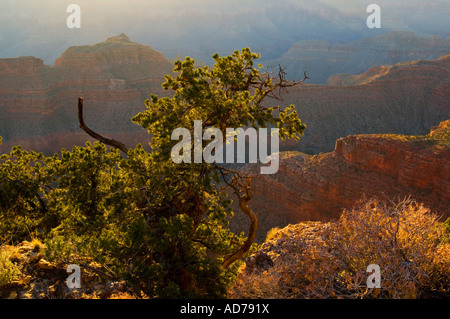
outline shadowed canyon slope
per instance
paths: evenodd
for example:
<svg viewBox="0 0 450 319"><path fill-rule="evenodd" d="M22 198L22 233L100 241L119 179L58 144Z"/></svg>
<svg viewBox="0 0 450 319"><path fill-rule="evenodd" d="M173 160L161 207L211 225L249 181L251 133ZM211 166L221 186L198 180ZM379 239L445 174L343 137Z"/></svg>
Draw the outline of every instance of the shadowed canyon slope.
<svg viewBox="0 0 450 319"><path fill-rule="evenodd" d="M32 57L25 57L10 59L0 59L0 134L4 139L5 144L0 151L6 151L13 145L21 144L25 148L52 154L63 147L71 149L73 145L83 145L89 138L79 127L77 115L77 101L79 96L83 96L85 100L86 123L92 128L131 145L148 140L148 134L140 127L131 122L131 117L145 109L143 102L151 93L163 95L164 91L161 87L165 74L171 73L173 66L163 55L149 47L133 42L125 35L109 38L105 42L93 45L68 48L55 63L53 67L45 65L42 60Z"/></svg>
<svg viewBox="0 0 450 319"><path fill-rule="evenodd" d="M431 130L430 134L422 136L396 135L390 134L353 135L337 140L334 151L313 156L298 152L281 152L279 172L273 175L259 175L258 167L249 165L242 169L247 173L258 174L252 180L253 198L249 205L258 216L258 239L262 242L267 231L273 228L310 220L327 221L338 218L343 209L351 209L357 201L364 197L371 198L375 197L381 200L393 200L409 196L413 199L423 203L435 213L450 218L450 119ZM234 222L245 223L238 213Z"/></svg>
<svg viewBox="0 0 450 319"><path fill-rule="evenodd" d="M319 84L326 84L330 76L341 73L359 74L376 65L390 65L402 62L424 59L428 60L437 59L442 56L450 53L450 38L444 39L438 36L419 36L412 32L400 31L391 31L391 32L373 37L366 37L355 41L344 43L333 43L323 40L304 40L296 43L279 59L266 62L272 65L280 64L287 66L287 78L297 79L306 70L311 76L310 83Z"/></svg>
<svg viewBox="0 0 450 319"><path fill-rule="evenodd" d="M386 133L416 135L422 135L427 134L430 128L450 118L450 55L446 55L437 60L427 61L423 60L401 63L391 66L380 66L374 67L362 74L353 76L347 75L336 75L330 79L331 85L303 85L290 90L283 99L286 104L295 104L301 119L308 127L303 138L298 142L288 141L283 144L283 150L296 150L311 154L333 151L336 139L355 134L382 134Z"/></svg>

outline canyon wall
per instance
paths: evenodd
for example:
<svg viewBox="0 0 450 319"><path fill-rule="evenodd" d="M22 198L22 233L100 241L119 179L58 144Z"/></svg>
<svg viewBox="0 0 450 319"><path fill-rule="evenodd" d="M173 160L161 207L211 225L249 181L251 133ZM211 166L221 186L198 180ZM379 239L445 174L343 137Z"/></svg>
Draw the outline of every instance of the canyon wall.
<svg viewBox="0 0 450 319"><path fill-rule="evenodd" d="M166 93L161 86L164 81L164 74L171 73L173 66L163 55L149 47L132 42L125 34L110 38L104 42L96 44L69 48L55 62L54 66L45 65L41 59L30 57L7 59L0 59L0 134L3 138L4 144L0 147L0 152L8 152L12 145L21 145L26 149L31 149L51 155L63 147L69 149L74 145L82 146L90 138L79 129L77 113L78 96L85 99L85 117L87 125L93 129L111 138L124 140L129 147L148 142L148 134L139 126L130 121L133 116L145 110L144 100L149 98L150 93L161 95Z"/></svg>
<svg viewBox="0 0 450 319"><path fill-rule="evenodd" d="M166 74L172 74L173 65L163 55L150 47L132 42L126 35L122 34L97 44L72 47L66 50L55 62L54 66L45 65L41 59L30 57L0 59L0 131L4 144L0 146L0 153L8 152L13 145L21 145L25 148L51 155L62 148L71 149L72 145L82 145L90 138L80 130L77 118L77 103L79 95L84 97L86 124L109 138L120 139L130 148L139 143L147 144L149 136L141 127L132 123L130 119L139 112L145 110L144 101L151 94L165 96L169 93L160 88ZM399 64L375 66L358 75L341 74L333 76L327 85L317 85L306 82L283 93L281 101L267 99L267 106L294 104L301 119L308 127L300 141L286 141L281 144L282 151L299 151L309 154L333 151L336 140L344 136L359 134L389 133L398 134L426 134L430 127L450 118L450 54L437 60L405 62ZM426 50L440 52L435 45ZM423 45L437 42L429 39Z"/></svg>
<svg viewBox="0 0 450 319"><path fill-rule="evenodd" d="M419 36L412 32L400 31L393 31L373 37L365 37L358 40L344 43L340 42L331 43L325 40L303 40L293 44L290 48L281 58L263 63L274 66L281 64L287 68L287 78L296 79L306 70L311 78L310 83L319 84L326 84L330 76L341 73L354 74L359 74L374 66L381 65L393 65L401 62L425 59L431 60L450 53L450 38L444 39L438 36Z"/></svg>
<svg viewBox="0 0 450 319"><path fill-rule="evenodd" d="M274 227L279 227L304 221L328 221L338 218L343 209L351 209L359 199L376 197L381 200L393 200L402 199L408 196L421 203L443 218L450 216L450 120L442 123L429 134L423 136L389 135L355 135L342 138L336 141L335 151L312 156L298 152L283 152L280 156L280 165L278 173L271 175L260 175L258 166L246 166L243 171L254 176L252 180L253 197L249 205L257 215L259 220L257 239L263 241L267 231ZM246 218L237 212L231 223L237 229L245 229L248 224Z"/></svg>
<svg viewBox="0 0 450 319"><path fill-rule="evenodd" d="M450 54L436 60L405 62L394 65L374 67L359 75L337 75L332 78L329 85L314 85L306 84L290 89L283 97L283 104L294 104L302 121L308 126L300 141L288 141L282 144L282 150L293 150L313 154L332 151L335 145L335 141L341 137L357 134L380 134L389 133L396 134L419 135L427 134L430 128L450 118Z"/></svg>

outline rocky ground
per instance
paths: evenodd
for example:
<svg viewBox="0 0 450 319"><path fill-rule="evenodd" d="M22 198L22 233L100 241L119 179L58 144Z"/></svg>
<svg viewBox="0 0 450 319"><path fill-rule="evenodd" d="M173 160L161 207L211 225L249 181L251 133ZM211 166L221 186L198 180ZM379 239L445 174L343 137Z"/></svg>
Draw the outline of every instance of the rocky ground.
<svg viewBox="0 0 450 319"><path fill-rule="evenodd" d="M45 260L42 251L43 246L38 242L32 242L25 241L15 246L4 245L0 247L0 252L8 257L11 262L17 266L18 272L14 279L9 283L5 285L0 285L0 299L134 299L144 297L135 295L129 287L122 281L106 281L101 278L98 273L99 268L95 264L91 263L88 270L85 266L81 268L81 288L77 289L69 289L65 280L71 275L66 271L67 265L56 265Z"/></svg>

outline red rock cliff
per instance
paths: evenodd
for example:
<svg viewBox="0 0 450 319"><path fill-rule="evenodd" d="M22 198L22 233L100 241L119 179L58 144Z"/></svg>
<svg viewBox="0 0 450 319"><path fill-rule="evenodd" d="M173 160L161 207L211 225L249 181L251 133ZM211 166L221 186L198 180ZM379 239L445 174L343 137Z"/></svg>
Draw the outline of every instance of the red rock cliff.
<svg viewBox="0 0 450 319"><path fill-rule="evenodd" d="M445 217L450 215L450 120L444 122L427 136L375 135L357 135L339 139L336 143L336 151L312 156L297 152L287 152L281 153L279 172L273 175L259 175L252 180L253 198L249 205L259 217L258 239L263 240L266 232L272 228L309 220L327 221L338 218L343 209L349 209L361 198L397 199L408 196L424 204L434 212ZM240 224L239 229L247 222L237 213L232 225ZM252 173L260 171L256 168L247 166L245 170Z"/></svg>
<svg viewBox="0 0 450 319"><path fill-rule="evenodd" d="M145 109L144 102L151 93L162 95L166 94L160 86L164 79L164 74L171 73L173 66L163 55L150 47L133 42L125 35L121 35L94 45L71 47L65 51L52 67L45 65L41 59L26 57L10 59L0 59L0 134L3 138L4 143L0 148L0 153L9 151L11 146L20 144L25 148L52 154L59 151L62 147L71 149L73 145L82 145L90 138L78 128L77 109L78 96L83 96L85 100L86 123L93 129L103 133L112 138L122 137L131 148L139 142L146 143L148 134L140 127L131 122L132 117Z"/></svg>
<svg viewBox="0 0 450 319"><path fill-rule="evenodd" d="M74 145L83 145L87 137L82 135L77 123L76 104L81 94L85 100L86 121L89 126L111 138L121 136L130 141L129 148L142 141L142 129L130 121L131 117L145 109L143 102L151 93L163 96L168 93L161 88L163 75L172 72L173 65L160 53L147 46L132 42L126 35L122 34L97 44L73 47L66 50L52 67L45 65L42 60L31 57L12 59L0 59L0 135L5 143L0 147L0 152L8 152L13 145L22 144L25 148L52 154L59 151L61 147L70 148ZM311 154L333 151L336 140L344 136L369 133L426 134L429 128L450 117L450 54L437 60L408 62L396 65L374 67L362 74L353 76L345 75L336 76L332 85L313 85L305 84L291 89L283 95L282 107L294 103L300 117L308 127L300 142L286 141L280 145L283 151L299 151ZM281 102L267 100L268 106L275 106ZM315 73L307 73L311 77L316 77Z"/></svg>

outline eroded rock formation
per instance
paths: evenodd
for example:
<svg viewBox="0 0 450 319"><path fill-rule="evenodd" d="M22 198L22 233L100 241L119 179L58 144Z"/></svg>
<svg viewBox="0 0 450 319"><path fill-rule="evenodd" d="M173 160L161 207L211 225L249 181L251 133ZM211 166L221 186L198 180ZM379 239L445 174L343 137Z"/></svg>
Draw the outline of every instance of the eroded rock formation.
<svg viewBox="0 0 450 319"><path fill-rule="evenodd" d="M149 97L150 93L164 95L165 91L161 88L164 74L171 73L172 65L163 55L150 47L133 42L125 35L121 35L94 45L78 46L67 49L56 61L54 66L45 65L42 60L32 57L25 57L10 59L0 59L0 133L4 143L1 147L0 152L7 152L14 145L21 145L25 148L44 152L50 155L64 147L71 150L73 144L82 146L90 138L78 128L77 109L78 97L84 96L86 120L91 127L115 139L121 138L131 146L148 141L148 134L130 121L132 117L145 109L143 101Z"/></svg>
<svg viewBox="0 0 450 319"><path fill-rule="evenodd" d="M409 196L424 205L443 218L450 216L450 119L432 130L430 134L424 136L384 135L354 135L337 140L335 151L312 156L298 152L281 152L279 172L272 175L260 175L257 166L246 166L243 170L248 173L257 175L252 179L253 198L249 205L258 216L258 241L263 240L268 230L274 227L279 227L304 221L328 221L337 219L344 209L351 209L357 201L364 198L378 198L382 200L391 200L402 199ZM236 214L232 223L242 229L245 219Z"/></svg>

